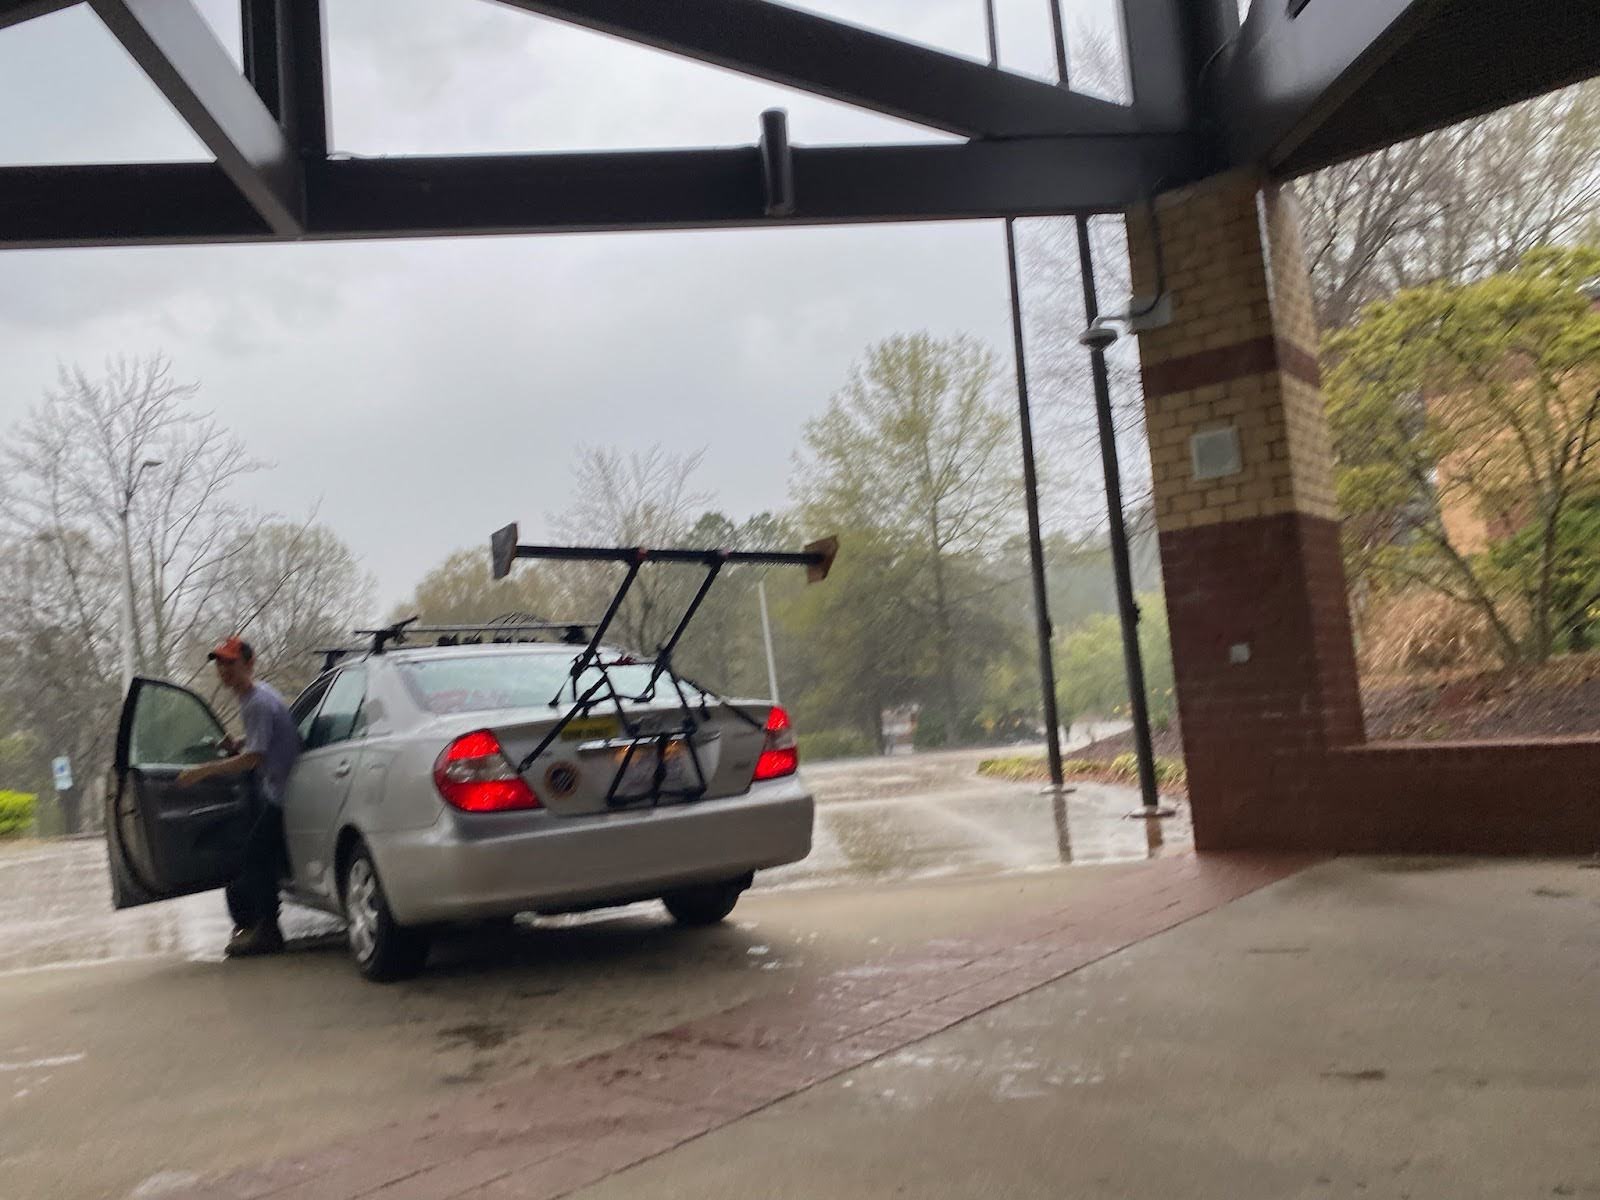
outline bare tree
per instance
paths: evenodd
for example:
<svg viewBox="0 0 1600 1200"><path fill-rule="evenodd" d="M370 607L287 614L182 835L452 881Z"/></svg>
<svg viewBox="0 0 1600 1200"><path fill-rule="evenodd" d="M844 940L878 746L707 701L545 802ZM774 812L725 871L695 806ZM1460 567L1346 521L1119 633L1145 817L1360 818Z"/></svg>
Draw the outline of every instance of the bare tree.
<svg viewBox="0 0 1600 1200"><path fill-rule="evenodd" d="M0 704L35 731L50 754L72 750L97 767L105 761L120 695L118 664L125 636L118 616L125 570L132 576L134 669L150 676L190 678L203 648L220 630L253 629L270 646L317 622L314 609L339 618L358 605L363 582L348 550L312 523L286 524L250 510L233 498L238 481L261 467L214 418L191 409L197 385L175 381L168 361L158 356L112 361L98 378L78 369L63 370L55 388L10 432L0 452L0 546L16 569L0 573Z"/></svg>
<svg viewBox="0 0 1600 1200"><path fill-rule="evenodd" d="M1077 534L1104 531L1107 519L1096 404L1088 354L1077 338L1087 327L1075 219L1045 218L1018 222L1031 402L1038 446L1042 512L1047 528ZM1143 396L1136 338L1124 336L1107 353L1113 416L1126 509L1145 508L1150 498L1150 466L1144 423ZM1099 217L1089 222L1097 298L1102 314L1123 314L1132 300L1126 229L1121 217Z"/></svg>
<svg viewBox="0 0 1600 1200"><path fill-rule="evenodd" d="M1107 517L1094 391L1088 354L1078 340L1087 325L1075 218L1039 218L1016 221L1023 298L1027 357L1044 521L1048 529L1080 535L1104 531ZM1150 467L1144 425L1142 385L1136 339L1126 336L1107 354L1125 508L1147 507L1150 493ZM1126 227L1121 216L1091 218L1089 225L1098 307L1103 314L1121 314L1132 297ZM1068 39L1073 88L1121 100L1126 94L1126 71L1118 50L1107 32L1078 21Z"/></svg>
<svg viewBox="0 0 1600 1200"><path fill-rule="evenodd" d="M564 538L578 544L659 547L681 544L713 496L692 486L692 478L704 458L704 450L676 455L657 445L642 453L591 446L580 448L575 466L571 505L550 517L551 526ZM642 570L617 618L617 628L635 649L651 650L669 635L676 618L676 600L686 581L683 573L668 566ZM574 568L568 571L574 604L597 610L610 595L620 568Z"/></svg>
<svg viewBox="0 0 1600 1200"><path fill-rule="evenodd" d="M1600 81L1590 81L1306 176L1298 186L1319 319L1325 329L1347 327L1364 306L1404 289L1438 281L1463 282L1513 268L1525 252L1540 244L1571 242L1593 230L1600 210Z"/></svg>
<svg viewBox="0 0 1600 1200"><path fill-rule="evenodd" d="M224 607L223 628L244 635L253 645L269 679L290 695L314 677L319 663L311 651L319 647L346 644L351 628L368 617L376 584L349 547L327 527L316 523L273 520L256 529L246 552L239 559Z"/></svg>
<svg viewBox="0 0 1600 1200"><path fill-rule="evenodd" d="M541 568L519 563L507 579L494 580L487 546L454 551L421 579L411 597L395 609L392 617L397 620L416 615L429 624L459 624L488 621L504 616L523 614L551 620L581 619L581 614L573 614L555 607L559 599L552 591Z"/></svg>
<svg viewBox="0 0 1600 1200"><path fill-rule="evenodd" d="M0 538L0 558L7 566L0 574L0 741L23 747L8 784L43 790L50 757L68 755L87 784L93 779L93 766L108 761L117 699L118 640L117 601L121 582L117 571L95 558L79 534L64 534L73 544L64 548L53 544L53 535Z"/></svg>
<svg viewBox="0 0 1600 1200"><path fill-rule="evenodd" d="M260 520L230 498L230 490L240 478L261 468L213 418L187 408L198 387L174 381L168 361L158 356L113 361L99 380L76 368L62 371L57 387L22 421L3 454L9 486L0 508L0 521L11 535L33 538L51 547L69 586L121 560L121 512L127 507L135 618L132 632L136 670L167 676L207 623L215 621L233 576L236 560L247 551Z"/></svg>

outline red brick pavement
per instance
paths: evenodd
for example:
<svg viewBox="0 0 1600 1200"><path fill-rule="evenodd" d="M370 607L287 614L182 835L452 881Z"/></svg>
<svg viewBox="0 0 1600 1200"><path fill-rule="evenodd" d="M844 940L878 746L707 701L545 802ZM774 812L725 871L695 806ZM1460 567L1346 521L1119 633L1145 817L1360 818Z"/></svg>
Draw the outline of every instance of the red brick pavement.
<svg viewBox="0 0 1600 1200"><path fill-rule="evenodd" d="M1119 874L1091 895L1044 911L1033 911L973 937L937 939L921 951L841 971L573 1063L550 1067L501 1084L423 1120L391 1124L313 1153L229 1174L177 1194L177 1200L552 1200L748 1115L810 1086L901 1048L1294 873L1315 860L1307 856L1236 854L1174 857Z"/></svg>

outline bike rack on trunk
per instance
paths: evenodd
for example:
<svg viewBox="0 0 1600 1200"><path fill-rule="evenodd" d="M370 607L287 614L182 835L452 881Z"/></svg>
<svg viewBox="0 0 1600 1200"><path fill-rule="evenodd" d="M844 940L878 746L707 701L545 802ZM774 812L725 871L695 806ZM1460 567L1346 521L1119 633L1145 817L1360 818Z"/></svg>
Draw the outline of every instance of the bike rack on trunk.
<svg viewBox="0 0 1600 1200"><path fill-rule="evenodd" d="M529 545L518 543L518 526L514 522L491 535L493 578L506 578L517 559L572 562L609 562L628 567L604 614L570 668L571 705L538 745L515 765L518 775L527 770L578 719L602 704L611 706L629 742L605 795L608 808L648 799L658 805L663 797L691 800L704 795L709 785L695 740L712 700L759 730L764 725L732 702L676 672L672 660L679 643L725 566L755 564L805 567L809 583L825 580L837 555L838 541L832 537L813 542L798 552L710 549ZM637 695L628 695L618 688L610 672L616 667L644 665L645 660L626 655L608 661L600 654L601 643L646 564L698 564L707 572L668 639L655 650L647 683ZM654 700L662 677L671 683L678 705L678 725L648 734L628 716L624 703L646 704ZM649 796L618 796L618 790L642 744L649 744L656 756ZM696 786L665 790L668 745L680 737L694 767ZM579 679L591 668L599 676L579 695ZM699 719L685 689L685 683L701 695ZM552 707L561 703L562 688L551 700Z"/></svg>

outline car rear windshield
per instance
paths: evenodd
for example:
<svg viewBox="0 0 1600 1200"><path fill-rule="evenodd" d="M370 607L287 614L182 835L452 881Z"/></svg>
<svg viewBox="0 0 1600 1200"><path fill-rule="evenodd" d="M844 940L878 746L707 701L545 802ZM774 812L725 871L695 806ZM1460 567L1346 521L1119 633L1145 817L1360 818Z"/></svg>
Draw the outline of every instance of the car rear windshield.
<svg viewBox="0 0 1600 1200"><path fill-rule="evenodd" d="M570 674L574 656L552 653L513 653L424 659L399 664L401 674L418 702L431 714L447 714L549 705L560 692L562 700L572 698ZM614 684L625 697L636 695L648 684L651 668L647 663L612 667L610 673ZM579 696L598 678L598 671L591 666L577 681ZM664 679L658 683L658 697L672 697L671 683ZM686 687L686 693L697 699L700 693Z"/></svg>

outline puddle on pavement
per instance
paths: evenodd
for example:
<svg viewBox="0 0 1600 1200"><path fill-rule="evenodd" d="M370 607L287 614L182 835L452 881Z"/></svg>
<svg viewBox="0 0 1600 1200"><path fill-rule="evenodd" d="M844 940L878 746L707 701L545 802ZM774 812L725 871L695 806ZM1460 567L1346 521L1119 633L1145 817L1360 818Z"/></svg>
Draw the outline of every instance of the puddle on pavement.
<svg viewBox="0 0 1600 1200"><path fill-rule="evenodd" d="M1160 820L1128 819L1139 802L1134 789L1083 784L1064 797L1051 797L1034 787L973 778L961 788L870 799L857 790L844 800L819 799L812 855L803 862L762 874L762 887L799 888L849 882L904 882L952 875L999 874L1047 869L1065 865L1143 861L1189 850L1193 844L1186 805L1178 805L1176 816Z"/></svg>

